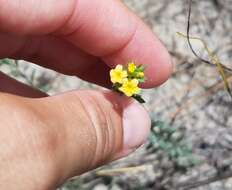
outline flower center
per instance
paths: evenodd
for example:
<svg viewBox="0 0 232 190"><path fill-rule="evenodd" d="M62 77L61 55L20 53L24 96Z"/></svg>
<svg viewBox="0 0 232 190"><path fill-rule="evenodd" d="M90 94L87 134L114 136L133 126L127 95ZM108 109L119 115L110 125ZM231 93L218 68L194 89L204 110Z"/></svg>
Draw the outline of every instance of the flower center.
<svg viewBox="0 0 232 190"><path fill-rule="evenodd" d="M121 71L117 71L116 74L117 79L118 78L122 78L122 76L123 76Z"/></svg>

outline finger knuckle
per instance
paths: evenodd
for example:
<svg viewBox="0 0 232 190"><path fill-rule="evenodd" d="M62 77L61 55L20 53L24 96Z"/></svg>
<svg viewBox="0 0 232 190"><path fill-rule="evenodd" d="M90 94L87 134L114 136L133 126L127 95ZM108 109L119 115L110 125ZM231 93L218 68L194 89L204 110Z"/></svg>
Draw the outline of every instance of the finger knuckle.
<svg viewBox="0 0 232 190"><path fill-rule="evenodd" d="M85 101L88 101L88 104L85 104L85 109L91 124L91 128L93 132L95 138L93 138L95 142L93 142L94 144L95 149L92 156L93 159L91 165L93 165L100 164L108 159L115 150L116 148L115 143L116 135L116 131L114 123L114 119L112 118L112 114L113 114L111 110L104 101L106 101L103 99L98 97L94 94L90 92L85 98Z"/></svg>

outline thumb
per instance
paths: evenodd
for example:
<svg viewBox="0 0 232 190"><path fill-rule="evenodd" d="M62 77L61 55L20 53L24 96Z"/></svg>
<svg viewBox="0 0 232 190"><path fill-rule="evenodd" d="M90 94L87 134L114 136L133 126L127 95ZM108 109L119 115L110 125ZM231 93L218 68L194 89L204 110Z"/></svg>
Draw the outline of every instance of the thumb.
<svg viewBox="0 0 232 190"><path fill-rule="evenodd" d="M94 91L76 91L57 96L44 98L36 100L33 104L36 108L46 126L50 128L54 127L57 139L55 141L57 145L52 149L56 151L53 155L56 165L56 179L61 179L62 182L68 178L82 173L106 163L124 156L132 152L145 141L148 135L150 127L150 120L148 115L144 108L138 103L128 98L109 91L100 92Z"/></svg>

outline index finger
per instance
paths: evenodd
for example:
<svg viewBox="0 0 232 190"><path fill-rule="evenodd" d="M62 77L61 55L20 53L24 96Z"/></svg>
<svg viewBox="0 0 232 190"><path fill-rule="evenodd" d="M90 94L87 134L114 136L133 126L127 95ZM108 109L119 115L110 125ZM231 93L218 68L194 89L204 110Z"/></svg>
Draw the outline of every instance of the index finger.
<svg viewBox="0 0 232 190"><path fill-rule="evenodd" d="M96 56L102 57L103 61L112 68L119 64L126 64L130 61L136 61L134 63L146 65L145 75L147 79L145 85L142 87L154 87L166 81L170 74L172 69L172 67L169 55L167 51L162 44L145 24L134 14L127 9L120 1L116 0L98 1L100 0L79 0L77 8L69 22L66 26L70 26L67 28L63 28L61 32L66 35L65 37L80 48Z"/></svg>
<svg viewBox="0 0 232 190"><path fill-rule="evenodd" d="M10 1L0 0L0 16L1 30L22 35L40 35L44 34L60 36L86 52L94 56L100 57L108 66L113 67L118 64L124 64L132 60L139 64L147 65L145 73L147 79L144 87L154 87L164 82L169 76L171 72L171 64L170 58L166 50L160 41L155 36L149 28L136 16L132 13L118 0L74 0L64 1L48 0L43 2L36 0L24 0L23 7L20 0Z"/></svg>

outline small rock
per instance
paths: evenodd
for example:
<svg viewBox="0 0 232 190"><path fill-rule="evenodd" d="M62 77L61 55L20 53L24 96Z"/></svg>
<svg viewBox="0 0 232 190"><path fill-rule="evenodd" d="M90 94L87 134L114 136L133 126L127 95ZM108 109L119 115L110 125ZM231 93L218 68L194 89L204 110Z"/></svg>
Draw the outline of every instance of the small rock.
<svg viewBox="0 0 232 190"><path fill-rule="evenodd" d="M100 185L96 185L93 189L94 190L108 190L107 186L106 186L103 184L98 184Z"/></svg>

